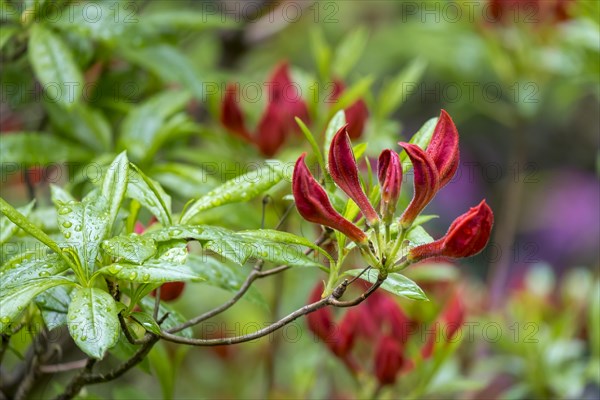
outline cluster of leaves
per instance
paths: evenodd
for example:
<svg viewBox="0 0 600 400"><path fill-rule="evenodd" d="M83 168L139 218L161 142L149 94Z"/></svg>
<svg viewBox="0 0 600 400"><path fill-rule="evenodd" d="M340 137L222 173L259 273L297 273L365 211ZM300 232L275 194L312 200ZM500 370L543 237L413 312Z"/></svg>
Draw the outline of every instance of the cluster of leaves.
<svg viewBox="0 0 600 400"><path fill-rule="evenodd" d="M8 218L2 219L2 244L6 243L20 228L46 246L41 251L39 246L10 258L5 253L1 275L2 289L0 320L2 332L6 333L19 324L23 314L31 317L39 311L46 325L51 328L67 324L72 337L82 350L93 357L102 358L106 350L117 344L120 329L117 315L130 316L143 298L163 283L171 281L200 281L237 291L236 285L227 285L225 277L230 274L210 272L219 269L230 270L230 263L244 265L249 259L260 259L278 264L306 267L323 267L314 259L303 254L301 247L320 249L306 239L289 233L267 230L242 231L236 232L216 226L192 225L187 223L195 214L232 202L248 200L285 178L284 171L277 163L268 164L263 172L264 181L248 183L243 177L228 182L190 204L176 222L171 210L171 200L159 184L145 175L121 153L110 166L99 187L77 202L69 193L56 186L52 186L52 199L56 207L57 223L63 240L51 237L25 217L32 204L17 211L2 199L2 213ZM132 232L140 207L148 208L160 221L156 228L139 235ZM111 296L104 279L117 281L123 293L130 297L129 305L119 302ZM207 253L188 258L186 242L196 239ZM153 320L149 314L140 318L140 311L134 311L138 321ZM184 321L171 310L172 321Z"/></svg>

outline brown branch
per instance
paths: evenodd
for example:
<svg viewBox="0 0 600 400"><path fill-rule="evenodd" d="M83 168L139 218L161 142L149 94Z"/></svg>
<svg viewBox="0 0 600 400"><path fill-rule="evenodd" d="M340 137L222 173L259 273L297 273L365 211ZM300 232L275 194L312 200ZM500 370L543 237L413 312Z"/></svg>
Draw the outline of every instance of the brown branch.
<svg viewBox="0 0 600 400"><path fill-rule="evenodd" d="M264 328L250 334L240 336L210 339L203 339L187 338L174 335L168 332L161 332L161 337L165 340L172 342L177 343L195 346L211 346L228 345L246 342L263 337L279 329L300 317L330 305L337 307L349 307L359 304L371 295L385 280L385 276L380 274L376 282L365 292L353 300L342 302L338 300L344 293L349 284L347 280L334 289L332 294L316 302L306 305L274 323Z"/></svg>
<svg viewBox="0 0 600 400"><path fill-rule="evenodd" d="M254 281L286 270L290 267L288 265L284 265L262 272L263 260L258 260L253 269L242 284L238 290L231 299L217 307L185 322L166 331L166 333L173 334L187 328L198 324L224 312L238 302L248 290ZM323 243L328 239L328 235L322 235L314 242L317 246ZM309 249L305 252L306 256L310 254L315 250Z"/></svg>
<svg viewBox="0 0 600 400"><path fill-rule="evenodd" d="M146 335L148 338L132 357L114 369L106 373L92 374L92 369L96 361L95 359L89 359L86 365L79 374L73 378L63 393L55 398L58 400L68 400L74 398L81 390L86 385L101 383L110 381L119 378L142 361L145 358L159 338L158 336L150 333Z"/></svg>
<svg viewBox="0 0 600 400"><path fill-rule="evenodd" d="M85 367L90 359L85 359L77 360L63 363L59 364L41 365L39 367L39 371L43 373L50 374L62 372L67 372L75 369L79 369Z"/></svg>

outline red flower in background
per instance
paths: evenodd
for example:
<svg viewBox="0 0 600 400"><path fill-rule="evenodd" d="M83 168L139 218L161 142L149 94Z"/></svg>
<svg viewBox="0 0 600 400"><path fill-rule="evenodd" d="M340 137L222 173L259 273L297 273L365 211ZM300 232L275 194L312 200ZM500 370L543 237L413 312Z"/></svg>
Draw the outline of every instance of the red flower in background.
<svg viewBox="0 0 600 400"><path fill-rule="evenodd" d="M355 139L360 138L364 130L369 113L365 102L363 99L359 99L344 110L345 118L348 125L347 130L350 138ZM340 79L335 79L333 83L334 86L331 95L331 99L333 102L337 101L345 89L344 83Z"/></svg>
<svg viewBox="0 0 600 400"><path fill-rule="evenodd" d="M572 0L489 0L489 9L487 16L492 18L494 22L501 22L506 24L519 22L524 23L555 22L561 22L569 19L569 8Z"/></svg>
<svg viewBox="0 0 600 400"><path fill-rule="evenodd" d="M309 123L308 107L299 94L298 86L291 80L288 62L283 62L277 66L266 82L269 96L267 100L267 105L256 128L256 132L253 133L247 128L244 115L239 105L238 85L228 84L221 107L221 122L230 132L255 145L264 156L271 157L279 150L291 132L300 132L294 118L298 117L306 123Z"/></svg>
<svg viewBox="0 0 600 400"><path fill-rule="evenodd" d="M373 359L372 371L382 385L390 384L394 382L398 373L406 364L403 357L403 351L412 322L401 309L392 296L381 292L375 292L360 305L346 312L342 318L336 323L330 308L323 308L307 315L308 327L316 336L323 341L330 351L348 367L355 374L365 368L357 361L353 352L359 342L365 342ZM315 286L309 298L310 302L320 301L323 285L320 283ZM366 286L367 282L361 281Z"/></svg>

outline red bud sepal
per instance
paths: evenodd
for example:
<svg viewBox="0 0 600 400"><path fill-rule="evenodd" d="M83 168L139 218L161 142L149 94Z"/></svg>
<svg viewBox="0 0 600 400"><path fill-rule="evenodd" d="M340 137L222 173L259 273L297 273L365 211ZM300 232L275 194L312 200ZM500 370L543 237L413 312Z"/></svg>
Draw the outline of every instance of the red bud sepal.
<svg viewBox="0 0 600 400"><path fill-rule="evenodd" d="M357 164L353 152L351 142L348 135L347 124L340 128L333 138L331 144L329 152L329 171L334 181L358 206L365 217L369 226L376 226L379 222L379 217L362 188L360 183Z"/></svg>
<svg viewBox="0 0 600 400"><path fill-rule="evenodd" d="M402 229L408 229L416 218L433 198L439 189L439 174L434 162L429 155L418 146L410 143L401 142L399 143L407 153L413 165L414 173L414 192L413 197L409 205L404 212L400 219Z"/></svg>
<svg viewBox="0 0 600 400"><path fill-rule="evenodd" d="M359 228L346 219L333 208L325 191L315 179L310 172L304 161L306 153L303 153L296 162L293 174L292 185L293 194L296 206L301 216L308 221L316 223L330 227L342 233L358 244L366 244L368 239L365 233Z"/></svg>
<svg viewBox="0 0 600 400"><path fill-rule="evenodd" d="M400 193L403 172L400 159L397 153L389 149L381 151L378 161L378 178L381 189L381 213L384 224L389 225L393 218Z"/></svg>
<svg viewBox="0 0 600 400"><path fill-rule="evenodd" d="M445 236L434 242L415 247L409 251L408 259L414 262L428 258L442 256L440 257L458 258L469 257L481 252L489 240L494 220L493 212L483 199L482 202L454 220L450 226Z"/></svg>
<svg viewBox="0 0 600 400"><path fill-rule="evenodd" d="M427 148L426 152L434 162L439 174L439 188L441 188L449 182L455 174L459 163L459 137L457 129L449 114L445 110L441 110L440 116L436 125L430 142Z"/></svg>

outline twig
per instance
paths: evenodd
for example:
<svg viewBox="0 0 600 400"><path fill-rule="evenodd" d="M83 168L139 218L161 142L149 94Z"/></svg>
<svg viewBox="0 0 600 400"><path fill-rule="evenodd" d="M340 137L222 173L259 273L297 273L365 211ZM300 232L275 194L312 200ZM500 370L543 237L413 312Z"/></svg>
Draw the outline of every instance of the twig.
<svg viewBox="0 0 600 400"><path fill-rule="evenodd" d="M89 359L83 359L59 364L41 365L39 367L39 371L43 373L51 374L52 373L67 372L76 369L82 368L86 366Z"/></svg>
<svg viewBox="0 0 600 400"><path fill-rule="evenodd" d="M200 323L224 312L238 302L245 294L255 280L281 272L289 268L289 265L283 265L276 268L265 271L261 271L264 260L259 260L255 265L253 269L242 284L238 290L230 300L211 310L202 314L168 330L165 332L171 334L176 333L182 330ZM327 237L323 235L314 243L318 245L322 244L327 238ZM304 253L308 255L312 253L313 249L309 249Z"/></svg>
<svg viewBox="0 0 600 400"><path fill-rule="evenodd" d="M81 390L86 385L101 383L110 381L118 378L123 375L143 360L158 340L158 335L149 334L145 335L149 338L145 342L132 357L114 369L106 373L91 374L92 369L96 361L95 359L89 359L84 369L78 375L73 378L63 393L56 398L56 400L68 400L74 398Z"/></svg>
<svg viewBox="0 0 600 400"><path fill-rule="evenodd" d="M210 339L205 339L187 338L174 335L168 332L161 332L161 337L165 340L172 342L177 343L195 346L211 346L228 345L246 342L263 337L279 329L300 317L330 305L337 307L348 307L356 305L368 298L385 280L385 276L379 275L377 281L365 292L353 300L342 302L338 300L344 293L348 285L347 279L335 289L332 294L316 302L306 305L274 323L264 328L250 334L240 336Z"/></svg>

